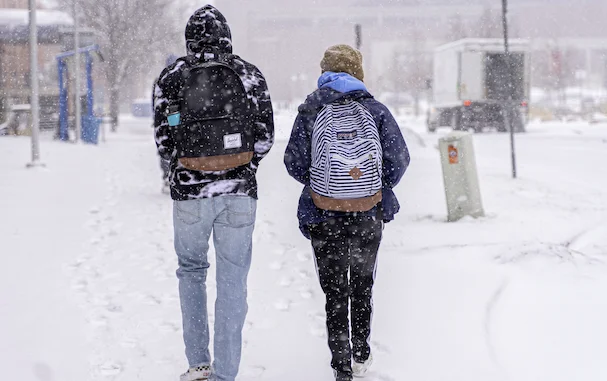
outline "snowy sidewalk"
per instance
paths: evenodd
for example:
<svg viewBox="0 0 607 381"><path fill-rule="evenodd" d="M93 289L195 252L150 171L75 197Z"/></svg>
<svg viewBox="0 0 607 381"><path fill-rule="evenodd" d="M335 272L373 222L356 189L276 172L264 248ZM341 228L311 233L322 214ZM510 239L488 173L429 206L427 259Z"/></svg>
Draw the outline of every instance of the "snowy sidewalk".
<svg viewBox="0 0 607 381"><path fill-rule="evenodd" d="M607 186L607 127L579 125L535 126L518 140L521 179L509 180L508 141L505 135L490 134L474 137L481 187L488 218L446 224L444 197L435 135L426 135L421 126L412 123L406 137L412 152L412 167L396 191L403 207L395 222L387 225L380 255L376 287L373 344L376 362L368 381L606 380L604 357L607 352ZM133 380L158 381L175 380L185 368L175 270L176 258L172 248L171 201L160 193L160 172L148 121L126 120L119 134L100 147L74 146L44 141L43 158L49 168L26 171L28 140L0 138L0 220L2 263L0 267L0 346L3 377L22 381ZM262 164L259 174L260 195L250 282L249 311L240 381L328 381L332 380L325 335L323 296L318 286L309 243L298 231L295 211L301 186L288 177L281 161L286 142L279 141ZM291 118L279 116L281 138L290 130ZM209 276L210 301L214 298L214 276Z"/></svg>

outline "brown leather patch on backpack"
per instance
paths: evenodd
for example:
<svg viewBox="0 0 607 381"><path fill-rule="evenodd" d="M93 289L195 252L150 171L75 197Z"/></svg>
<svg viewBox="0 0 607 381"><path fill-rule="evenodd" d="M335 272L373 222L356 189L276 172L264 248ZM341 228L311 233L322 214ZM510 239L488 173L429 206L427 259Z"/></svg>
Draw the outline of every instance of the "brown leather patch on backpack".
<svg viewBox="0 0 607 381"><path fill-rule="evenodd" d="M191 170L204 171L222 171L235 168L250 163L253 157L253 152L245 152L243 153L215 156L192 158L180 158L179 161L183 167Z"/></svg>
<svg viewBox="0 0 607 381"><path fill-rule="evenodd" d="M311 196L314 202L317 207L324 210L344 212L365 212L370 210L378 204L382 199L382 192L381 190L372 196L354 199L336 199L319 195L310 189Z"/></svg>

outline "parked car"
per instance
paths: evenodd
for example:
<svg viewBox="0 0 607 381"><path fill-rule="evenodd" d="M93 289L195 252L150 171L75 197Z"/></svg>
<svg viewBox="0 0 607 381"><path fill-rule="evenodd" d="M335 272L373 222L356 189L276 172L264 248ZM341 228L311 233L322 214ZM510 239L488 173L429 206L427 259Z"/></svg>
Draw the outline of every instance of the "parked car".
<svg viewBox="0 0 607 381"><path fill-rule="evenodd" d="M138 117L153 117L153 107L151 101L147 99L137 99L132 102L131 110L133 116Z"/></svg>
<svg viewBox="0 0 607 381"><path fill-rule="evenodd" d="M11 105L8 114L7 119L4 123L0 124L0 135L29 135L31 132L31 108L29 104L18 104L16 105Z"/></svg>

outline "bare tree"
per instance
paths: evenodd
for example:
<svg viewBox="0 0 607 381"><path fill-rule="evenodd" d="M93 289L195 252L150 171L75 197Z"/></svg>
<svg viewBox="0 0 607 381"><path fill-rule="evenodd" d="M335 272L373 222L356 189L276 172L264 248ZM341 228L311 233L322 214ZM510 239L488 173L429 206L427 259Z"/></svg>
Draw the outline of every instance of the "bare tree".
<svg viewBox="0 0 607 381"><path fill-rule="evenodd" d="M448 35L446 36L449 41L454 41L462 39L468 37L468 32L465 24L462 19L461 15L455 14L449 18L448 25Z"/></svg>
<svg viewBox="0 0 607 381"><path fill-rule="evenodd" d="M404 101L403 95L406 94L412 98L413 104L413 111L416 117L420 115L420 101L427 89L427 82L431 75L432 66L430 54L427 50L425 37L419 28L412 29L408 43L395 49L392 58L391 69L388 73L385 83L385 88L394 93L394 98L387 101L398 111Z"/></svg>
<svg viewBox="0 0 607 381"><path fill-rule="evenodd" d="M79 11L78 15L82 24L96 31L106 63L105 76L109 89L110 115L112 119L112 131L117 131L121 94L130 73L135 73L147 69L163 55L178 38L179 30L175 22L176 18L171 8L173 0L59 0L59 7L71 13L73 1L77 1Z"/></svg>
<svg viewBox="0 0 607 381"><path fill-rule="evenodd" d="M477 24L477 28L478 37L485 38L497 38L501 37L503 32L502 29L501 15L500 15L498 10L486 7L483 12Z"/></svg>
<svg viewBox="0 0 607 381"><path fill-rule="evenodd" d="M417 27L412 30L410 39L411 43L409 52L404 69L404 74L405 82L409 89L414 101L414 113L417 118L420 114L420 99L427 86L427 81L431 76L431 63L428 52L426 50L426 39L421 29Z"/></svg>

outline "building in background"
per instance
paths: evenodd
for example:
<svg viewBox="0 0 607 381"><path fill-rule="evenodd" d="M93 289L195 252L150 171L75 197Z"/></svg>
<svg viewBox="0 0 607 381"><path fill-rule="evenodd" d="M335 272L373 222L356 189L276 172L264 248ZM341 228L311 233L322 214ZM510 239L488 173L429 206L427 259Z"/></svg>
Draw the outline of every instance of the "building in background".
<svg viewBox="0 0 607 381"><path fill-rule="evenodd" d="M29 25L28 0L0 0L0 123L6 119L7 113L13 105L29 104L30 88ZM55 56L62 52L73 49L73 20L69 14L39 6L37 13L38 35L39 48L38 53L40 92L41 120L41 128L55 128L57 123L59 85L58 87L58 70ZM95 40L92 31L82 31L82 46L90 44Z"/></svg>
<svg viewBox="0 0 607 381"><path fill-rule="evenodd" d="M297 0L259 0L255 1L217 0L216 5L227 17L233 31L235 51L259 66L268 78L275 100L300 100L313 89L320 70L319 63L325 48L333 44L344 43L354 44L354 25L358 23L363 27L363 52L365 56L366 82L375 93L407 91L411 97L422 91L429 79L433 49L438 45L466 37L501 37L501 1L471 0L337 0L329 2ZM568 72L561 75L570 83L584 71L587 83L607 83L605 51L603 39L607 39L607 24L602 20L607 12L607 3L601 0L588 0L582 4L573 0L510 0L511 6L510 20L513 36L532 39L538 51L534 56L534 81L543 86L554 80L553 63L545 58L553 56L555 48L567 63Z"/></svg>

